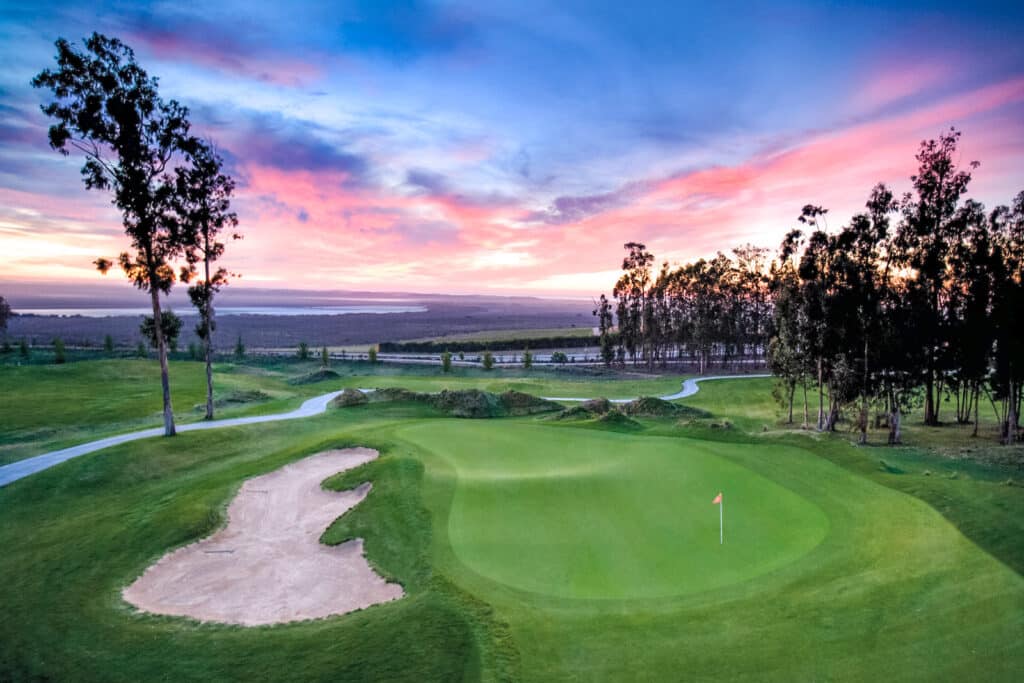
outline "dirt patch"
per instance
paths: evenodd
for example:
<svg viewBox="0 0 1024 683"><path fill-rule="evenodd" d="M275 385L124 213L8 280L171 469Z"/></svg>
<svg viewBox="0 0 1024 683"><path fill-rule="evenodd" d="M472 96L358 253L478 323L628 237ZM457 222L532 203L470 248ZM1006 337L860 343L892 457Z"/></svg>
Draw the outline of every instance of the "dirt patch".
<svg viewBox="0 0 1024 683"><path fill-rule="evenodd" d="M141 610L208 621L253 626L320 618L349 612L402 597L402 588L385 580L374 572L363 555L362 538L331 547L318 542L323 532L338 517L362 501L371 488L368 483L350 491L330 492L320 488L323 479L376 458L377 452L363 447L322 452L244 482L228 509L228 525L210 537L167 554L122 592L125 600Z"/></svg>

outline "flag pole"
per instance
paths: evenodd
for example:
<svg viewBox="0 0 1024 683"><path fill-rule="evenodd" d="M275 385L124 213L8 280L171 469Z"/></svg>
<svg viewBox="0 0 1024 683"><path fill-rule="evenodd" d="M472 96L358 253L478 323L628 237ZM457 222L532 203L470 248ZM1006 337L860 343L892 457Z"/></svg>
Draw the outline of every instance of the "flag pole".
<svg viewBox="0 0 1024 683"><path fill-rule="evenodd" d="M720 511L720 545L724 544L724 495L719 505Z"/></svg>

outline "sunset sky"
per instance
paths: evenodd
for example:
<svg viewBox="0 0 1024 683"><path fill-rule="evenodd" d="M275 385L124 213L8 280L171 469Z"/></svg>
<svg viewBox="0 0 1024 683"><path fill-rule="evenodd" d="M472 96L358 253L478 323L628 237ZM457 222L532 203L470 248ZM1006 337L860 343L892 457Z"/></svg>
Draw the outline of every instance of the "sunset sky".
<svg viewBox="0 0 1024 683"><path fill-rule="evenodd" d="M775 248L806 202L827 206L830 225L837 228L862 206L874 182L887 181L900 193L908 188L918 142L954 125L963 131L963 161L980 160L970 194L990 206L1008 202L1024 185L1024 3L764 3L762 9L726 3L644 5L638 2L283 3L281 9L250 0L246 2L0 2L0 281L106 283L90 264L94 258L114 255L126 246L118 216L104 193L86 191L79 177L80 157L65 158L47 147L42 93L28 85L34 74L52 65L58 36L79 42L93 30L119 37L133 47L141 64L160 79L162 94L190 107L195 130L217 142L239 184L235 204L246 240L230 245L225 264L245 276L238 286L469 293L594 294L611 288L626 240L644 241L660 260L689 260L749 242Z"/></svg>

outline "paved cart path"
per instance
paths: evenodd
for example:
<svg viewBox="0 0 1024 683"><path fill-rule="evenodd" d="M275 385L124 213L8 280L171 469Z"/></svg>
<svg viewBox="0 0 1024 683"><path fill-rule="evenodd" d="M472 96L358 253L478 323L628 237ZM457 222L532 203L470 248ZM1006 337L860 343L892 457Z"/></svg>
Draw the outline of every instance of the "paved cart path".
<svg viewBox="0 0 1024 683"><path fill-rule="evenodd" d="M142 439L163 436L163 427L157 427L109 437L50 452L11 463L0 467L0 487L77 457L113 446ZM184 424L176 427L179 433L310 417L323 413L331 400L340 394L340 390L324 394L307 400L298 408L289 412L266 415L232 418ZM684 380L680 392L660 397L664 400L674 400L688 397L698 393L698 382L726 379L743 379L771 377L766 374L751 374L692 378ZM552 401L573 402L591 400L585 397L542 397ZM626 403L634 399L612 399L612 403ZM360 389L367 393L373 389Z"/></svg>

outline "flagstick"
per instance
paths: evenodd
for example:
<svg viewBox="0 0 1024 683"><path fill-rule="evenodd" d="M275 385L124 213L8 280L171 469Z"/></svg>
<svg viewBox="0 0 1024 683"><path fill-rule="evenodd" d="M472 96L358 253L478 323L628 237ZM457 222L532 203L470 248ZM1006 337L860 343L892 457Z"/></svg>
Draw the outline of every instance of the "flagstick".
<svg viewBox="0 0 1024 683"><path fill-rule="evenodd" d="M720 545L724 543L724 495L719 503L720 513Z"/></svg>

